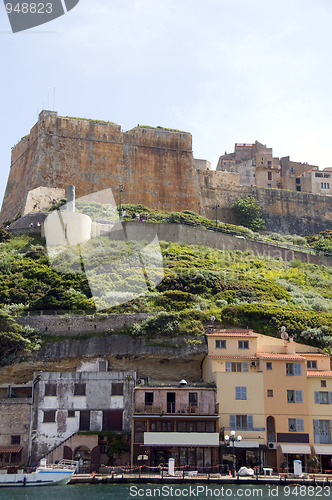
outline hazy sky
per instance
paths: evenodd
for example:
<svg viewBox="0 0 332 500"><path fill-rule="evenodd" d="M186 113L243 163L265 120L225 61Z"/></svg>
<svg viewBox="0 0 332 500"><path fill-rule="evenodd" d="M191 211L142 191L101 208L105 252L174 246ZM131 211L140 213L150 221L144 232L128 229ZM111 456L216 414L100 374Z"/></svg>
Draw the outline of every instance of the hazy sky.
<svg viewBox="0 0 332 500"><path fill-rule="evenodd" d="M208 159L215 168L219 155L233 150L235 142L253 142L257 139L273 149L274 156L289 156L296 161L306 161L323 167L332 166L332 34L332 0L80 0L79 4L69 13L43 26L12 35L3 3L0 4L1 81L1 122L0 159L1 178L0 195L2 199L9 171L11 147L30 131L42 109L55 109L59 115L92 118L116 122L126 131L138 124L181 129L192 133L194 157Z"/></svg>

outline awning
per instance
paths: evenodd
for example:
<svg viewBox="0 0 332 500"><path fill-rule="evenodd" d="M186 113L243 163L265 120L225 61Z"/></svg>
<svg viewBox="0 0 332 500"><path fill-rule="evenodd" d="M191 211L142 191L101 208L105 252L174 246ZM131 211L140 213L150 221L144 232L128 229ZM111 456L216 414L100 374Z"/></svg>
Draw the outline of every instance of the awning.
<svg viewBox="0 0 332 500"><path fill-rule="evenodd" d="M22 450L23 446L19 445L12 445L10 446L0 446L0 453L18 453Z"/></svg>
<svg viewBox="0 0 332 500"><path fill-rule="evenodd" d="M281 449L282 453L287 454L311 454L311 449L309 445L297 444L280 444Z"/></svg>
<svg viewBox="0 0 332 500"><path fill-rule="evenodd" d="M257 441L242 440L240 441L235 441L234 443L234 447L237 448L259 448L259 442ZM228 446L232 447L232 443Z"/></svg>
<svg viewBox="0 0 332 500"><path fill-rule="evenodd" d="M332 455L332 446L330 445L314 445L313 447L316 455Z"/></svg>
<svg viewBox="0 0 332 500"><path fill-rule="evenodd" d="M167 446L190 447L196 446L197 447L219 447L219 433L199 433L195 432L191 433L177 432L144 432L144 446Z"/></svg>

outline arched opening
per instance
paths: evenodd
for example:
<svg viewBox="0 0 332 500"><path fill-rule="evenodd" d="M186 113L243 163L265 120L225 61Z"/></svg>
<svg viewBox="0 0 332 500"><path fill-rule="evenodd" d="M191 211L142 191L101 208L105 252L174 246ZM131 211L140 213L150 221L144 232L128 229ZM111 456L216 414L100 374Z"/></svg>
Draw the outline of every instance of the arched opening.
<svg viewBox="0 0 332 500"><path fill-rule="evenodd" d="M267 441L268 443L271 442L275 443L276 441L276 435L275 422L275 418L272 416L268 416L270 417L267 417L266 425L267 429Z"/></svg>
<svg viewBox="0 0 332 500"><path fill-rule="evenodd" d="M91 453L89 448L85 446L80 446L75 450L74 455L74 460L78 462L78 472L81 473L90 473L91 471Z"/></svg>

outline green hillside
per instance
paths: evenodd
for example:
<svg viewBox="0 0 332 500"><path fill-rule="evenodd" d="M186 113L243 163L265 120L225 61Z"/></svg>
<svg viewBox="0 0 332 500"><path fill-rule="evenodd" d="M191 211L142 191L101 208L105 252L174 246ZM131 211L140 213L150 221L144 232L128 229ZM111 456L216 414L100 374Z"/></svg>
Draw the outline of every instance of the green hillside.
<svg viewBox="0 0 332 500"><path fill-rule="evenodd" d="M160 335L176 336L191 335L195 343L195 336L201 334L212 314L224 326L247 326L265 334L278 335L282 324L298 340L329 349L332 343L332 269L327 267L305 264L295 260L290 262L255 256L251 252L223 251L195 245L161 242L165 277L158 287L134 300L105 311L111 313L125 313L144 312L153 313L152 317L125 333L135 335L146 335L152 337ZM12 316L30 311L45 311L72 314L82 311L88 313L94 312L94 304L87 279L80 269L70 255L57 268L51 267L42 239L35 235L24 235L12 237L2 230L0 248L0 270L1 344L0 353L2 365L12 362L20 349L37 349L47 339L42 339L28 328L24 329L12 321ZM137 287L140 279L133 268L130 273L113 274L108 278L119 292ZM93 252L85 267L96 265L105 266L124 252L123 243L112 242L112 253L106 254Z"/></svg>

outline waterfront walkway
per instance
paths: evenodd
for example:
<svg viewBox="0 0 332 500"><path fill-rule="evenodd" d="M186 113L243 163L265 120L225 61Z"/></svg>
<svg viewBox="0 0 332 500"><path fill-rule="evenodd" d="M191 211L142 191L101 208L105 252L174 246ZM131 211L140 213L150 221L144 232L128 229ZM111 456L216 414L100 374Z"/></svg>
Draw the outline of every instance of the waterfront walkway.
<svg viewBox="0 0 332 500"><path fill-rule="evenodd" d="M238 476L235 478L227 475L215 474L204 474L190 475L176 474L173 476L166 474L133 474L129 473L123 474L114 474L78 474L73 476L69 484L94 484L117 483L166 484L176 483L177 484L195 484L199 483L218 484L248 484L252 485L257 484L284 485L296 484L300 485L315 486L332 486L332 474L305 474L301 477L294 477L284 474L268 476L262 475L251 477Z"/></svg>

